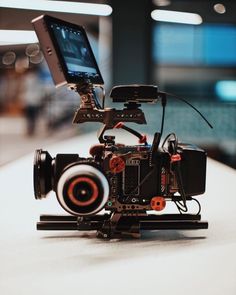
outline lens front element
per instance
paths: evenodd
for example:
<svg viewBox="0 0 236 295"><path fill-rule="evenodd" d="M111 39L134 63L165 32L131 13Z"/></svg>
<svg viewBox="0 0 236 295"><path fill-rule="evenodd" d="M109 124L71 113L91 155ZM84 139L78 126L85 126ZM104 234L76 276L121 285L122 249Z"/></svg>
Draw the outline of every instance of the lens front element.
<svg viewBox="0 0 236 295"><path fill-rule="evenodd" d="M70 199L73 203L79 206L86 206L90 205L94 202L95 202L98 197L98 193L99 189L96 183L91 178L85 177L79 177L77 178L71 182L68 188L68 192L67 192Z"/></svg>
<svg viewBox="0 0 236 295"><path fill-rule="evenodd" d="M77 164L70 167L64 171L60 178L58 182L57 189L57 197L59 202L64 209L73 215L82 216L94 214L98 212L103 208L106 203L108 199L109 193L109 186L108 181L105 176L100 170L93 166L85 164Z"/></svg>

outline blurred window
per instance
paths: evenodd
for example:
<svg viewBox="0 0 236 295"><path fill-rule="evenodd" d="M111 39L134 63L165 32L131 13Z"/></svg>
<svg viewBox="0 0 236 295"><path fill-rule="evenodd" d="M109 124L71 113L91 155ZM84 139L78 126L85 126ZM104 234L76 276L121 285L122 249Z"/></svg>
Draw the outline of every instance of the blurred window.
<svg viewBox="0 0 236 295"><path fill-rule="evenodd" d="M199 26L157 23L154 25L153 46L153 58L156 63L166 65L203 66L217 66L236 67L236 26L227 24L206 24Z"/></svg>

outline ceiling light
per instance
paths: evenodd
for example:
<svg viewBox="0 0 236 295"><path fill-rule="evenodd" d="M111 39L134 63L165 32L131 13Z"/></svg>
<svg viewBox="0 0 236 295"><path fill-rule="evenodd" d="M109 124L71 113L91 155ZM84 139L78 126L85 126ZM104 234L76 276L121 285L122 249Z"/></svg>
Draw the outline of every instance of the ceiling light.
<svg viewBox="0 0 236 295"><path fill-rule="evenodd" d="M40 49L39 45L34 43L35 44L29 44L26 48L25 53L28 57L32 57L37 55L38 53L39 55Z"/></svg>
<svg viewBox="0 0 236 295"><path fill-rule="evenodd" d="M202 19L200 15L199 14L183 12L167 10L162 10L156 9L151 12L151 16L154 20L158 21L169 22L187 24L198 25L202 23Z"/></svg>
<svg viewBox="0 0 236 295"><path fill-rule="evenodd" d="M20 30L0 30L0 45L22 44L37 43L38 41L37 37L34 31Z"/></svg>
<svg viewBox="0 0 236 295"><path fill-rule="evenodd" d="M213 7L216 12L220 14L224 14L226 11L226 9L224 5L220 3L216 4L215 3L214 7Z"/></svg>
<svg viewBox="0 0 236 295"><path fill-rule="evenodd" d="M236 81L234 80L222 80L217 82L215 86L216 93L219 98L226 101L235 101L236 99Z"/></svg>
<svg viewBox="0 0 236 295"><path fill-rule="evenodd" d="M57 1L35 0L31 1L25 0L18 1L20 0L0 0L0 7L9 8L21 9L34 10L69 13L80 14L96 15L103 16L107 16L111 14L112 10L111 6L104 4L85 3L81 2L75 2Z"/></svg>
<svg viewBox="0 0 236 295"><path fill-rule="evenodd" d="M169 0L153 0L153 4L157 6L167 6L171 4L171 1Z"/></svg>
<svg viewBox="0 0 236 295"><path fill-rule="evenodd" d="M10 65L14 63L16 58L16 56L15 52L11 51L9 51L5 53L2 58L2 63L5 65Z"/></svg>
<svg viewBox="0 0 236 295"><path fill-rule="evenodd" d="M42 52L43 51L38 51L40 52L36 55L32 56L29 58L31 63L36 64L38 64L42 62L44 58L44 56Z"/></svg>

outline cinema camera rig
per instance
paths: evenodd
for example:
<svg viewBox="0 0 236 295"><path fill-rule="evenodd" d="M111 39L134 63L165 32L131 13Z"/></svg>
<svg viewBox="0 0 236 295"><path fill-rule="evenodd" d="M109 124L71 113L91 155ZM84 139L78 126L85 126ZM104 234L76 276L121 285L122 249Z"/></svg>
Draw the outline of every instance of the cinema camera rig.
<svg viewBox="0 0 236 295"><path fill-rule="evenodd" d="M98 89L103 89L103 80L92 51L85 31L82 27L45 15L32 21L51 72L56 86L66 85L80 94L81 103L74 116L73 123L100 122L103 126L98 135L99 143L90 148L90 157L86 158L82 157L77 154L57 154L53 159L48 152L40 149L35 152L34 169L34 190L36 199L41 199L47 196L50 191L54 190L59 203L70 215L65 216L41 215L37 226L37 230L73 230L86 231L95 230L100 238L140 237L141 230L162 230L166 229L185 230L205 229L209 226L206 221L201 221L200 204L193 196L205 193L206 163L206 153L198 147L190 144L179 143L175 134L169 134L160 146L163 129L167 94L159 91L157 86L143 85L133 85L117 86L112 89L110 96L114 102L124 103L124 109L104 108L105 93L100 103ZM160 132L155 132L152 144L148 144L146 136L125 125L128 122L140 124L146 124L145 116L140 107L142 103L152 103L161 101L163 110L161 128ZM104 135L105 131L115 128L120 128L139 138L139 144L129 146L115 142L115 136ZM174 202L179 212L175 214L160 214L169 202ZM199 210L194 214L189 214L187 204L193 201L197 203ZM104 208L108 213L101 214ZM147 211L154 211L150 215Z"/></svg>

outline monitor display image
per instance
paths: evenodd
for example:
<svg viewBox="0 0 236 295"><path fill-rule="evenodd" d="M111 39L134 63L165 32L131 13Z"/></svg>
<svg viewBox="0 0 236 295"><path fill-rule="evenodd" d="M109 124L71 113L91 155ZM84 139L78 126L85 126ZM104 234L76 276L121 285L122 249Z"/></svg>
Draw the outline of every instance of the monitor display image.
<svg viewBox="0 0 236 295"><path fill-rule="evenodd" d="M91 50L88 47L87 41L84 36L81 30L72 28L68 26L59 25L52 22L50 25L53 33L58 44L61 54L63 58L68 71L68 75L72 77L77 77L92 79L96 78L99 74L95 64L94 63L94 58L91 54Z"/></svg>

